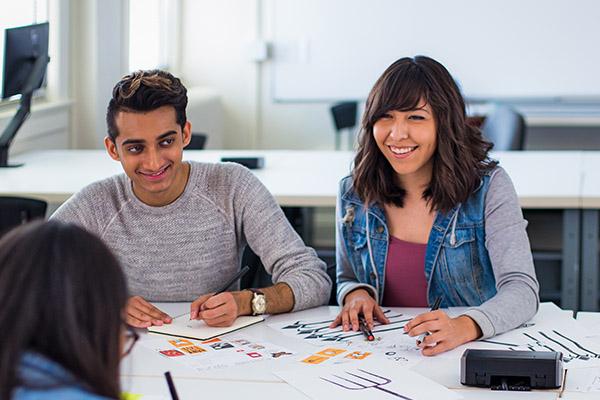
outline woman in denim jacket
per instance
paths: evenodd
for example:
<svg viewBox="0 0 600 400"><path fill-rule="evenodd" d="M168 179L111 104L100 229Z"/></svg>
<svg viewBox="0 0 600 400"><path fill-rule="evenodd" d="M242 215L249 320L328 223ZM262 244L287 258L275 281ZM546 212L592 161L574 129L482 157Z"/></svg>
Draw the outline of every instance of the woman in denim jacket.
<svg viewBox="0 0 600 400"><path fill-rule="evenodd" d="M126 329L122 319L127 299L125 278L117 261L106 246L98 238L78 227L54 221L46 223L37 222L17 228L4 236L0 242L0 337L0 400L53 399L75 399L90 400L120 397L119 364L122 356L135 341L136 333Z"/></svg>
<svg viewBox="0 0 600 400"><path fill-rule="evenodd" d="M337 302L344 307L331 327L341 324L344 330L359 329L359 314L372 328L373 320L389 322L379 306L427 307L441 298L441 307L466 306L471 308L454 319L441 310L427 312L416 317L403 328L411 337L431 332L420 344L424 355L438 354L470 341L495 335L519 326L535 314L539 305L538 290L526 227L514 188L506 172L487 156L492 144L484 140L479 130L467 124L463 97L448 71L439 63L426 56L396 60L379 78L368 96L352 175L341 180L336 213Z"/></svg>

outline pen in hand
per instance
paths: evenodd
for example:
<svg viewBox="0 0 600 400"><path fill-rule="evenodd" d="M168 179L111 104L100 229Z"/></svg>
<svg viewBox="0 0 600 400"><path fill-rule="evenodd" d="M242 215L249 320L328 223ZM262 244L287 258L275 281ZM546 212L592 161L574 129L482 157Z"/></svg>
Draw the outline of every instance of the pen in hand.
<svg viewBox="0 0 600 400"><path fill-rule="evenodd" d="M211 297L213 297L220 294L225 292L229 287L237 281L241 279L249 270L249 266L246 265L228 281L217 291L214 294L213 293ZM190 319L192 319L192 315L190 315Z"/></svg>
<svg viewBox="0 0 600 400"><path fill-rule="evenodd" d="M374 341L374 336L371 330L370 330L366 321L362 315L360 315L359 318L359 327L361 331L364 335L368 342L369 341Z"/></svg>
<svg viewBox="0 0 600 400"><path fill-rule="evenodd" d="M219 290L212 295L215 296L224 292L234 283L238 280L242 278L249 270L249 266L245 266L235 275Z"/></svg>
<svg viewBox="0 0 600 400"><path fill-rule="evenodd" d="M438 309L439 309L442 300L441 296L438 296L434 302L434 303L431 308L430 311L434 311ZM417 341L417 345L419 345L422 343L426 336L430 335L430 332L426 332L418 336Z"/></svg>

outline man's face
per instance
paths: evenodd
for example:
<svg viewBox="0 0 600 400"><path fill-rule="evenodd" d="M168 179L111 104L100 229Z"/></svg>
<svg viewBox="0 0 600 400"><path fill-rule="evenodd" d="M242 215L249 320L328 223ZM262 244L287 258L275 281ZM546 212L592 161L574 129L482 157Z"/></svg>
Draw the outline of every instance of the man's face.
<svg viewBox="0 0 600 400"><path fill-rule="evenodd" d="M177 198L183 191L187 182L188 169L182 162L183 149L190 141L190 125L188 121L183 129L177 124L175 109L171 106L164 106L148 112L118 112L115 119L118 135L114 143L109 137L105 138L105 145L110 156L121 163L124 170L132 182L134 192L139 199L148 205L159 206L169 204Z"/></svg>

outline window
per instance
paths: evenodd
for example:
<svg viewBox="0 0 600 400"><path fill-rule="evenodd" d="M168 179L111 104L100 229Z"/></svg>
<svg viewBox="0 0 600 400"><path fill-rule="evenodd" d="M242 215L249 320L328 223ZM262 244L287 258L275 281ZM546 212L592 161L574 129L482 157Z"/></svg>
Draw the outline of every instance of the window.
<svg viewBox="0 0 600 400"><path fill-rule="evenodd" d="M0 88L3 88L2 75L2 70L4 63L4 33L5 29L49 21L49 0L20 0L15 2L11 2L10 11L7 11L8 7L3 7L3 10L0 14Z"/></svg>
<svg viewBox="0 0 600 400"><path fill-rule="evenodd" d="M177 32L179 9L179 0L129 0L129 49L128 53L129 57L128 70L151 69L155 68L168 69L173 67L176 62L178 45Z"/></svg>

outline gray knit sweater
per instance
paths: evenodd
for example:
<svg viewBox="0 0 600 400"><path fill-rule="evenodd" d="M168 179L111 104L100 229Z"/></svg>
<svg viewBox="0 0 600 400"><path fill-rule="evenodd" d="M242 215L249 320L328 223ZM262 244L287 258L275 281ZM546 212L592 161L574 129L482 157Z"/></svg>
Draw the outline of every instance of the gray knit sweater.
<svg viewBox="0 0 600 400"><path fill-rule="evenodd" d="M294 293L294 311L325 304L330 296L331 282L325 270L326 266L295 232L272 196L264 186L248 169L233 163L212 164L191 162L190 176L183 194L171 204L161 207L148 206L135 197L128 176L122 174L91 184L72 197L55 212L53 219L75 223L98 235L115 253L122 262L131 295L139 295L150 301L191 301L203 294L214 291L239 270L242 250L247 243L260 258L275 283L286 282Z"/></svg>

